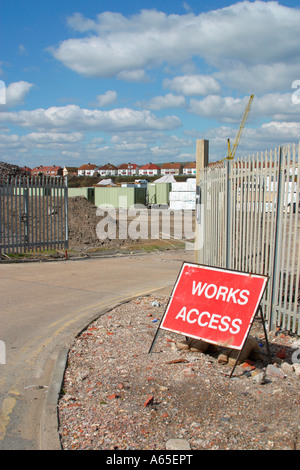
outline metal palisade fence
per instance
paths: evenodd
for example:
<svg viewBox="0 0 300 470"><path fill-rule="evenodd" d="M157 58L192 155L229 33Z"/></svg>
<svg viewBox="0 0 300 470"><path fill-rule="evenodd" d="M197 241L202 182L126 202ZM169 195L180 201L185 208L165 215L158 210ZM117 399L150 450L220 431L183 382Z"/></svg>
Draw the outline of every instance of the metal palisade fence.
<svg viewBox="0 0 300 470"><path fill-rule="evenodd" d="M197 189L199 206L197 211L198 233L198 249L196 258L199 263L252 273L268 275L269 281L262 302L262 308L270 330L279 327L300 335L299 278L300 260L299 154L300 145L286 146L254 156L231 160L210 166L200 170L199 185Z"/></svg>
<svg viewBox="0 0 300 470"><path fill-rule="evenodd" d="M1 175L0 180L0 254L45 250L68 248L68 190L67 179L62 177L51 177L5 176Z"/></svg>

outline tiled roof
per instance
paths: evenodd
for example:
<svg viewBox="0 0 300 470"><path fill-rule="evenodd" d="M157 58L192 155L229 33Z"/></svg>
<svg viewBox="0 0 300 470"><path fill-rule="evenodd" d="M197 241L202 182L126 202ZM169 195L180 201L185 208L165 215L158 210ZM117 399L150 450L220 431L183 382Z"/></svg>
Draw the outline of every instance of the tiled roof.
<svg viewBox="0 0 300 470"><path fill-rule="evenodd" d="M31 171L38 171L36 170L45 171L56 171L62 169L60 166L53 165L51 166L38 166L32 169L34 170Z"/></svg>
<svg viewBox="0 0 300 470"><path fill-rule="evenodd" d="M93 164L87 163L89 164L85 164L79 167L78 170L90 170L98 168L96 167L98 166Z"/></svg>
<svg viewBox="0 0 300 470"><path fill-rule="evenodd" d="M184 166L185 169L192 168L196 168L196 162L192 162Z"/></svg>
<svg viewBox="0 0 300 470"><path fill-rule="evenodd" d="M149 163L145 165L140 167L140 169L145 170L150 169L148 170L152 169L156 169L158 170L160 169L159 166L156 165L151 163Z"/></svg>
<svg viewBox="0 0 300 470"><path fill-rule="evenodd" d="M120 165L119 164L118 169L135 169L139 166L137 164L131 163L125 163Z"/></svg>
<svg viewBox="0 0 300 470"><path fill-rule="evenodd" d="M109 163L107 164L100 167L99 166L99 170L113 170L118 169L115 166Z"/></svg>
<svg viewBox="0 0 300 470"><path fill-rule="evenodd" d="M172 162L170 163L165 163L161 165L161 168L164 169L179 169L183 166L179 163L176 163Z"/></svg>

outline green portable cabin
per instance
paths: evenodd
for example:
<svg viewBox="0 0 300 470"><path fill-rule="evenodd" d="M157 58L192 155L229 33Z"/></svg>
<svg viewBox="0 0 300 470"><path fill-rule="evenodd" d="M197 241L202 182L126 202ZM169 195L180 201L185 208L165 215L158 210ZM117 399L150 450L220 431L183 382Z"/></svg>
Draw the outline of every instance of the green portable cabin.
<svg viewBox="0 0 300 470"><path fill-rule="evenodd" d="M95 206L103 205L107 205L112 206L115 208L129 208L133 206L139 205L146 205L146 188L132 187L95 187Z"/></svg>
<svg viewBox="0 0 300 470"><path fill-rule="evenodd" d="M171 183L149 183L147 186L148 200L148 204L151 205L155 204L160 205L168 205L169 203L169 195L172 186Z"/></svg>
<svg viewBox="0 0 300 470"><path fill-rule="evenodd" d="M83 187L79 188L68 188L68 197L72 197L83 196L87 199L93 204L95 204L94 200L95 194L95 188L91 187Z"/></svg>

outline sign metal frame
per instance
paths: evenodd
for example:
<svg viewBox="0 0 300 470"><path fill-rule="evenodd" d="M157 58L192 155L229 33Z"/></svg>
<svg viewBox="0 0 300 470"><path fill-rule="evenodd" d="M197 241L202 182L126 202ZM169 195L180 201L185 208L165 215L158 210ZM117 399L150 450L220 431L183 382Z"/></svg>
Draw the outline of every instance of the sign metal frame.
<svg viewBox="0 0 300 470"><path fill-rule="evenodd" d="M231 344L226 345L215 341L209 341L209 339L191 334L190 337L201 339L207 342L230 348L239 350L239 353L237 357L233 368L230 374L230 378L232 376L241 354L257 313L260 312L268 354L269 362L271 362L270 350L264 318L263 312L260 303L269 279L269 277L265 275L250 273L224 268L209 266L201 264L187 262L183 262L179 273L168 302L164 313L160 321L148 353L150 354L153 350L159 331L163 329L170 331L189 337L185 332L162 326L168 313L179 285L184 268L189 266L197 269L198 268L210 271L213 275L218 272L224 274L229 273L244 276L252 276L258 278L262 278L262 287L257 297L257 301L252 312L249 316L249 321L247 325L247 329L245 333L239 348L236 346L232 348Z"/></svg>

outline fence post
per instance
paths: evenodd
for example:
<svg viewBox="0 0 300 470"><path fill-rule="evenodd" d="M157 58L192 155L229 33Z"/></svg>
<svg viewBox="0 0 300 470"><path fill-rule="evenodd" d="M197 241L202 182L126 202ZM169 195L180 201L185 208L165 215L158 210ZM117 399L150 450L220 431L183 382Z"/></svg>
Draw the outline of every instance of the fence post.
<svg viewBox="0 0 300 470"><path fill-rule="evenodd" d="M24 251L28 251L29 247L29 195L28 182L26 188L24 184L24 188L23 196L24 200L24 209L23 220L22 218L24 225Z"/></svg>
<svg viewBox="0 0 300 470"><path fill-rule="evenodd" d="M231 165L230 160L227 160L226 165L226 267L228 270L231 266L231 260L230 262L231 256L231 170Z"/></svg>
<svg viewBox="0 0 300 470"><path fill-rule="evenodd" d="M195 225L195 262L200 264L200 250L204 251L203 250L203 215L201 198L200 177L200 173L204 168L208 166L209 160L209 141L203 139L197 140L196 151L196 205L195 210L196 216Z"/></svg>
<svg viewBox="0 0 300 470"><path fill-rule="evenodd" d="M278 170L278 179L277 186L276 205L275 228L274 241L273 264L273 271L270 277L271 285L271 297L270 312L269 317L270 319L269 330L276 326L276 321L277 317L276 312L277 301L278 291L278 287L280 268L280 250L282 226L281 219L283 208L284 184L284 179L282 176L282 172L284 171L285 165L282 165L283 161L283 150L281 146L279 147Z"/></svg>
<svg viewBox="0 0 300 470"><path fill-rule="evenodd" d="M65 221L65 255L67 258L68 240L68 176L65 176L64 179L64 205L65 211L64 209Z"/></svg>

